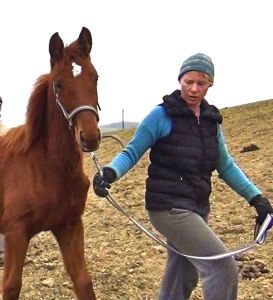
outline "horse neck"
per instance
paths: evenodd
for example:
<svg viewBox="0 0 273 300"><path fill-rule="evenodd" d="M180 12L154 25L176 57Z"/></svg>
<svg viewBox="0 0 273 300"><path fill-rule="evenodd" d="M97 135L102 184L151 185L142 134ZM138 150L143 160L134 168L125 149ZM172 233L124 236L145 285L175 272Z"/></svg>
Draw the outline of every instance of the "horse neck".
<svg viewBox="0 0 273 300"><path fill-rule="evenodd" d="M74 134L73 129L69 129L68 123L63 114L59 111L55 102L55 95L53 92L49 93L48 106L47 118L46 125L47 123L46 138L47 150L50 155L56 160L63 163L76 164L82 161L82 154L76 141Z"/></svg>

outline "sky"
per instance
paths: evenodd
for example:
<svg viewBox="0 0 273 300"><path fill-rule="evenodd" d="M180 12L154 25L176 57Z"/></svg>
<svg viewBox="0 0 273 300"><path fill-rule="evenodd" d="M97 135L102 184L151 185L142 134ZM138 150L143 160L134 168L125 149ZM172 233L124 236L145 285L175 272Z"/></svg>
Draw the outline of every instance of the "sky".
<svg viewBox="0 0 273 300"><path fill-rule="evenodd" d="M93 41L91 59L99 74L98 91L101 109L100 118L100 125L122 121L122 115L125 121L141 121L152 108L162 102L162 97L180 87L177 78L182 62L191 55L200 52L205 53L211 57L215 66L215 75L214 86L209 89L206 99L212 104L222 108L273 98L273 24L271 0L205 0L167 0L80 0L74 1L40 0L11 0L1 1L0 8L1 13L0 24L0 95L4 101L1 114L2 120L9 128L23 123L29 97L35 80L41 75L50 72L50 65L48 47L50 37L57 31L66 45L77 39L83 25L91 30Z"/></svg>

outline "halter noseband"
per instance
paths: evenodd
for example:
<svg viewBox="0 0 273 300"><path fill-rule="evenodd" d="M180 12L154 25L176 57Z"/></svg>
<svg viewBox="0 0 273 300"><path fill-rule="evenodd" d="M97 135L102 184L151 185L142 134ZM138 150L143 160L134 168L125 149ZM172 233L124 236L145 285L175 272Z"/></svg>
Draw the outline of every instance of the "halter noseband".
<svg viewBox="0 0 273 300"><path fill-rule="evenodd" d="M56 96L56 104L63 114L66 120L68 121L69 129L72 129L73 127L73 117L77 114L82 111L90 111L95 114L96 117L99 122L99 115L97 109L97 107L98 107L100 111L100 106L98 105L96 107L92 105L82 105L73 109L69 114L63 105L59 96L55 88L55 85L53 81L53 90Z"/></svg>

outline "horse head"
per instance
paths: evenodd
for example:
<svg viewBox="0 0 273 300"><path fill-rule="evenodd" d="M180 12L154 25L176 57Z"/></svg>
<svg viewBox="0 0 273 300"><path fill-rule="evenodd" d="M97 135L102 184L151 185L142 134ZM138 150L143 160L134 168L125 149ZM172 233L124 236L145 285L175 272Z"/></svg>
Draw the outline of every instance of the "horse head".
<svg viewBox="0 0 273 300"><path fill-rule="evenodd" d="M90 32L87 28L83 27L77 40L65 47L63 42L58 33L53 34L50 39L49 46L50 59L51 69L50 92L54 94L57 106L67 121L69 128L74 131L76 140L82 151L87 152L96 150L99 146L101 135L98 126L99 117L98 112L99 105L98 102L97 88L98 74L91 61L90 54L92 46L92 37Z"/></svg>

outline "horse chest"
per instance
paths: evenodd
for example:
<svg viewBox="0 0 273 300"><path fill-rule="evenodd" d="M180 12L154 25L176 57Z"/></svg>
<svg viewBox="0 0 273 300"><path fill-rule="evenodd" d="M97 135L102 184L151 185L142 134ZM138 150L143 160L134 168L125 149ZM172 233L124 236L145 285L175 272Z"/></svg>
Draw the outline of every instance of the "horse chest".
<svg viewBox="0 0 273 300"><path fill-rule="evenodd" d="M43 193L43 198L42 211L47 211L48 214L53 215L58 215L64 218L69 215L73 215L82 214L84 209L87 197L88 186L85 184L75 182L68 184L62 185L58 188L54 188L52 193Z"/></svg>

